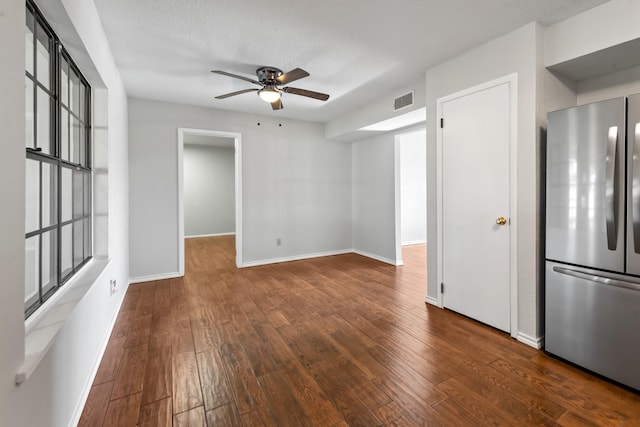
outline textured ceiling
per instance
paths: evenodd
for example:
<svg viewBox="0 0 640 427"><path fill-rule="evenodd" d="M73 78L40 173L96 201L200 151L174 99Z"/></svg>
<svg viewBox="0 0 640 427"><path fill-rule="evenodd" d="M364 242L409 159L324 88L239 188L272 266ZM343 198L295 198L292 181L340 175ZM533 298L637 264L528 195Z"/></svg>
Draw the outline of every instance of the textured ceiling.
<svg viewBox="0 0 640 427"><path fill-rule="evenodd" d="M605 0L393 0L269 0L94 0L129 96L314 121L327 121L422 78L426 69L534 20L548 25L605 2ZM255 86L247 82L210 73L214 68L255 78L255 69L266 64L286 71L300 66L312 75L296 82L292 86L331 94L329 101L323 102L290 94L283 95L284 110L274 112L252 92L223 100L213 99L218 95Z"/></svg>

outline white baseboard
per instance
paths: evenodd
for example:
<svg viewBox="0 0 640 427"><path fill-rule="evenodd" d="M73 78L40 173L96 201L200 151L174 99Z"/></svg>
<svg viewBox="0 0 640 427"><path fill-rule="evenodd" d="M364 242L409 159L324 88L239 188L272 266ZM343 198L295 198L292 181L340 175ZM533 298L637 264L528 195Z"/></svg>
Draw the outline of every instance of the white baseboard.
<svg viewBox="0 0 640 427"><path fill-rule="evenodd" d="M429 304L442 308L440 304L439 303L437 298L431 297L427 295L426 298L426 302Z"/></svg>
<svg viewBox="0 0 640 427"><path fill-rule="evenodd" d="M116 309L114 310L112 318L108 327L99 351L95 361L94 366L85 384L81 393L80 398L72 415L69 425L69 427L77 426L79 422L93 384L109 341L118 316L126 295L126 289Z"/></svg>
<svg viewBox="0 0 640 427"><path fill-rule="evenodd" d="M167 273L158 275L146 276L142 277L130 278L129 284L145 282L158 280L162 280L183 277L183 275L178 272L173 272L171 273Z"/></svg>
<svg viewBox="0 0 640 427"><path fill-rule="evenodd" d="M425 240L413 240L415 241L410 241L402 242L401 245L404 246L409 246L411 245L424 244L428 242Z"/></svg>
<svg viewBox="0 0 640 427"><path fill-rule="evenodd" d="M350 249L343 249L345 250L340 250L317 253L306 254L287 257L275 258L255 261L243 262L240 268L251 267L279 263L301 260L329 256L345 254L354 252Z"/></svg>
<svg viewBox="0 0 640 427"><path fill-rule="evenodd" d="M544 345L544 336L543 336L536 338L530 336L521 332L518 332L516 338L518 341L536 349L541 349Z"/></svg>
<svg viewBox="0 0 640 427"><path fill-rule="evenodd" d="M394 260L384 257L377 255L364 251L357 249L353 249L353 252L360 255L380 261L389 264L396 266L398 266L403 265L401 260Z"/></svg>
<svg viewBox="0 0 640 427"><path fill-rule="evenodd" d="M207 234L201 235L184 235L185 239L194 238L199 238L214 237L225 236L234 235L237 233L233 232L230 232L226 233Z"/></svg>

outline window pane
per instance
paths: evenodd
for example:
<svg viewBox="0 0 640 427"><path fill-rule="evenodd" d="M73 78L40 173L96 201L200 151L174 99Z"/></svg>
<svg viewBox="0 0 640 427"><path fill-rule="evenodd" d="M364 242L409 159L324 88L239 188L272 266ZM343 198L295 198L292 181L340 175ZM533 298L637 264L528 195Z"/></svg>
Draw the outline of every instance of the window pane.
<svg viewBox="0 0 640 427"><path fill-rule="evenodd" d="M84 258L86 259L92 255L92 243L91 245L92 240L91 219L86 217L84 220Z"/></svg>
<svg viewBox="0 0 640 427"><path fill-rule="evenodd" d="M41 147L43 153L51 154L50 127L51 102L48 94L38 87L37 92L37 132L36 137L37 147Z"/></svg>
<svg viewBox="0 0 640 427"><path fill-rule="evenodd" d="M64 222L72 219L72 173L71 169L66 168L62 168L61 187L61 221Z"/></svg>
<svg viewBox="0 0 640 427"><path fill-rule="evenodd" d="M84 214L86 215L91 212L91 173L83 173L84 183Z"/></svg>
<svg viewBox="0 0 640 427"><path fill-rule="evenodd" d="M62 104L68 107L69 103L68 96L69 98L69 84L68 67L69 69L68 63L64 57L61 57L61 88L60 86L61 91L60 95Z"/></svg>
<svg viewBox="0 0 640 427"><path fill-rule="evenodd" d="M26 12L25 45L25 66L26 70L32 75L34 74L33 47L34 20L33 15L28 9Z"/></svg>
<svg viewBox="0 0 640 427"><path fill-rule="evenodd" d="M49 64L50 60L51 40L48 35L44 30L41 25L38 24L37 29L37 35L36 52L37 80L47 88L50 88L50 66Z"/></svg>
<svg viewBox="0 0 640 427"><path fill-rule="evenodd" d="M86 104L85 106L86 101L85 99L86 91L86 87L84 83L80 82L79 91L79 108L78 115L81 121L85 122L85 110Z"/></svg>
<svg viewBox="0 0 640 427"><path fill-rule="evenodd" d="M61 238L61 277L65 278L72 273L72 223L62 227Z"/></svg>
<svg viewBox="0 0 640 427"><path fill-rule="evenodd" d="M69 113L64 107L61 111L61 142L60 140L61 148L60 157L64 160L70 161L69 154Z"/></svg>
<svg viewBox="0 0 640 427"><path fill-rule="evenodd" d="M29 308L32 305L39 300L39 257L39 240L40 236L37 235L26 240L25 245L25 309Z"/></svg>
<svg viewBox="0 0 640 427"><path fill-rule="evenodd" d="M80 85L79 79L75 72L71 68L70 70L70 105L72 113L78 114L79 92L79 83Z"/></svg>
<svg viewBox="0 0 640 427"><path fill-rule="evenodd" d="M57 215L56 200L57 167L58 166L42 162L42 220L42 228L55 224Z"/></svg>
<svg viewBox="0 0 640 427"><path fill-rule="evenodd" d="M73 223L73 236L74 244L73 242L74 250L73 248L74 256L74 266L77 270L82 263L84 258L83 256L84 242L83 234L84 230L84 221L80 220Z"/></svg>
<svg viewBox="0 0 640 427"><path fill-rule="evenodd" d="M79 218L83 216L83 173L78 171L73 171L73 219Z"/></svg>
<svg viewBox="0 0 640 427"><path fill-rule="evenodd" d="M84 166L86 166L86 134L84 126L83 127L81 123L79 126L79 156L78 163Z"/></svg>
<svg viewBox="0 0 640 427"><path fill-rule="evenodd" d="M40 206L39 202L40 192L40 162L30 159L26 159L26 188L25 211L25 232L27 233L40 229Z"/></svg>
<svg viewBox="0 0 640 427"><path fill-rule="evenodd" d="M75 117L72 117L71 138L71 162L76 163L80 163L80 125L78 121Z"/></svg>
<svg viewBox="0 0 640 427"><path fill-rule="evenodd" d="M69 113L69 136L68 161L73 162L74 151L76 150L75 145L78 138L77 132L78 130L73 124L74 119Z"/></svg>
<svg viewBox="0 0 640 427"><path fill-rule="evenodd" d="M89 168L92 166L91 134L89 125L85 123L83 130L85 137L85 141L84 145L85 151L85 166Z"/></svg>
<svg viewBox="0 0 640 427"><path fill-rule="evenodd" d="M25 77L25 146L30 148L34 148L34 85L32 81L27 77Z"/></svg>
<svg viewBox="0 0 640 427"><path fill-rule="evenodd" d="M41 261L42 281L42 293L45 294L57 286L57 250L56 239L57 231L53 230L42 234L42 257Z"/></svg>

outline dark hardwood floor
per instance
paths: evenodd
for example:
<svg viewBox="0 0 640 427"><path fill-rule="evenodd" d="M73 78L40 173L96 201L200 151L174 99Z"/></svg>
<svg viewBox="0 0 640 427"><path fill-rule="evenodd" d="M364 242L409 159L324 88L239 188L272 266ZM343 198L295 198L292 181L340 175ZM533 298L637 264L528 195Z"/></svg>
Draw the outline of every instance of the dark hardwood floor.
<svg viewBox="0 0 640 427"><path fill-rule="evenodd" d="M398 268L352 254L236 270L232 237L187 240L185 278L133 284L129 288L80 421L80 426L387 426L478 426L491 425L640 426L640 396L564 363L517 342L502 333L451 312L425 304L425 245L407 247L403 253L406 265Z"/></svg>

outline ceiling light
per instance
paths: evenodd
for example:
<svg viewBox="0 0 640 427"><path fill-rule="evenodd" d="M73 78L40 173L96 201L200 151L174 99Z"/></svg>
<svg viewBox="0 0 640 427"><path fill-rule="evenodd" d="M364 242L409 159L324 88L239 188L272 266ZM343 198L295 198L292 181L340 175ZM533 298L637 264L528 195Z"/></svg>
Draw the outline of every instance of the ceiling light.
<svg viewBox="0 0 640 427"><path fill-rule="evenodd" d="M279 100L281 96L281 94L278 90L273 87L268 86L261 89L258 92L259 97L266 102L271 103L275 102Z"/></svg>

